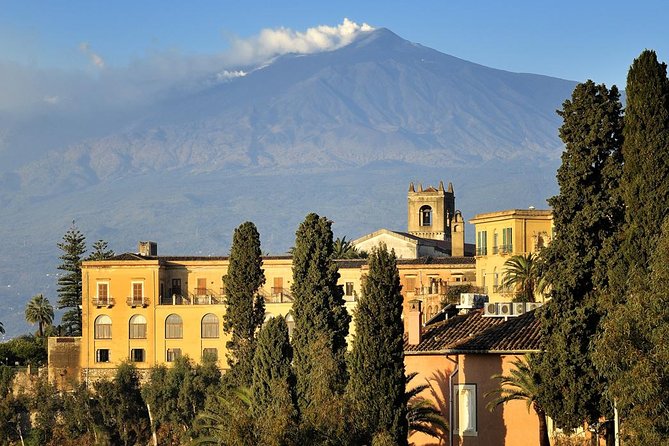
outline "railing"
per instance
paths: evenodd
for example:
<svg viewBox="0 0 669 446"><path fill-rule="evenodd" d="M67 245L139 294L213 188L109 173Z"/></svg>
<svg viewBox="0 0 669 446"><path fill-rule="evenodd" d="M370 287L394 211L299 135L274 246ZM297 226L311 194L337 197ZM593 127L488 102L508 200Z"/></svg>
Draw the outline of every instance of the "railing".
<svg viewBox="0 0 669 446"><path fill-rule="evenodd" d="M97 306L98 308L101 307L112 307L115 303L114 299L110 297L105 298L101 298L95 297L92 300L93 305Z"/></svg>
<svg viewBox="0 0 669 446"><path fill-rule="evenodd" d="M510 254L513 252L513 245L511 244L507 244L505 245L500 245L499 248L499 253L503 255Z"/></svg>
<svg viewBox="0 0 669 446"><path fill-rule="evenodd" d="M206 288L195 288L194 293L188 293L180 288L170 288L166 295L161 296L159 301L161 305L215 305L224 303L225 294Z"/></svg>
<svg viewBox="0 0 669 446"><path fill-rule="evenodd" d="M492 250L492 254L495 255L499 253L499 246L493 246Z"/></svg>
<svg viewBox="0 0 669 446"><path fill-rule="evenodd" d="M291 294L290 295L290 290L284 287L271 287L269 293L268 293L262 289L259 290L259 294L264 298L266 303L289 303L293 302L293 298Z"/></svg>
<svg viewBox="0 0 669 446"><path fill-rule="evenodd" d="M476 250L476 255L479 256L487 255L487 247L477 247Z"/></svg>
<svg viewBox="0 0 669 446"><path fill-rule="evenodd" d="M145 307L149 305L149 301L148 297L144 296L140 297L132 296L127 298L127 304L132 307L138 307L140 306Z"/></svg>

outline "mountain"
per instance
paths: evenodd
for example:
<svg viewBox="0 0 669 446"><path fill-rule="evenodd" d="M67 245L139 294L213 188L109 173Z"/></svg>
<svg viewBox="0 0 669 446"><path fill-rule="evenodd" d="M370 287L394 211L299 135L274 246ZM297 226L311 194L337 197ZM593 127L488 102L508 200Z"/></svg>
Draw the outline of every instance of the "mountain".
<svg viewBox="0 0 669 446"><path fill-rule="evenodd" d="M66 142L47 151L5 150L4 156L19 152L27 159L12 159L0 173L0 227L6 238L0 264L0 297L6 304L0 314L10 334L25 330L22 308L33 293L44 292L55 303L56 245L74 218L90 242L104 237L116 251L133 251L138 239L156 240L163 254L226 254L234 227L246 220L253 220L260 228L264 250L273 253L285 252L292 244L293 232L306 213L315 211L333 218L335 233L353 238L381 227L402 230L406 225L405 193L410 181L436 184L441 179L454 182L457 202L466 219L480 212L512 207L545 206L545 199L556 192L554 177L562 148L556 132L561 122L555 112L570 94L576 83L540 75L512 73L478 65L405 40L384 28L364 33L351 44L335 50L308 55L288 54L219 82L203 82L200 88L182 88L123 116L101 114L102 124L89 115L82 121L92 125L78 133L66 125L23 125L22 134L34 135L57 128Z"/></svg>

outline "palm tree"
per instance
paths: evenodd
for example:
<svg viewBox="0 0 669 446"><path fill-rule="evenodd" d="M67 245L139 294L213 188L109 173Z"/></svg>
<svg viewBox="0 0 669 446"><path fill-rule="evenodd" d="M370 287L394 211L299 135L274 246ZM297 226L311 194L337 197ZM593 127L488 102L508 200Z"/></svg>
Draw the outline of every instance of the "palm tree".
<svg viewBox="0 0 669 446"><path fill-rule="evenodd" d="M333 243L333 255L335 259L349 259L366 258L368 254L364 251L359 251L350 241L346 240L346 236L339 238L335 239Z"/></svg>
<svg viewBox="0 0 669 446"><path fill-rule="evenodd" d="M5 330L2 322L0 322L0 334L5 334Z"/></svg>
<svg viewBox="0 0 669 446"><path fill-rule="evenodd" d="M535 302L535 293L543 291L544 285L541 279L539 269L539 260L537 255L530 253L526 255L515 255L508 259L504 264L505 269L503 273L501 284L502 288L514 288L516 291L515 301L524 302Z"/></svg>
<svg viewBox="0 0 669 446"><path fill-rule="evenodd" d="M25 317L27 322L33 324L38 322L38 329L39 337L43 337L44 333L44 327L51 325L54 317L54 311L52 306L46 298L41 293L32 297L25 310Z"/></svg>
<svg viewBox="0 0 669 446"><path fill-rule="evenodd" d="M406 376L407 389L405 395L405 399L407 402L407 417L409 425L409 435L415 432L420 432L441 440L449 429L448 422L443 416L438 408L434 406L433 402L418 395L429 387L428 383L409 388L408 384L417 374L417 372L412 372Z"/></svg>
<svg viewBox="0 0 669 446"><path fill-rule="evenodd" d="M216 445L227 444L250 445L255 444L255 432L253 426L254 422L251 411L252 395L250 388L244 387L238 387L227 393L219 393L196 418L196 429L200 434L188 444L192 446L199 445Z"/></svg>
<svg viewBox="0 0 669 446"><path fill-rule="evenodd" d="M533 370L535 365L535 361L534 356L528 354L527 361L518 358L513 364L515 368L511 370L509 375L495 375L491 378L500 380L500 387L486 394L485 397L495 397L487 404L487 408L492 412L498 406L514 400L521 400L526 402L528 413L531 406L537 415L539 422L539 446L550 446L546 418L546 413L538 401L538 397L540 384L537 373Z"/></svg>

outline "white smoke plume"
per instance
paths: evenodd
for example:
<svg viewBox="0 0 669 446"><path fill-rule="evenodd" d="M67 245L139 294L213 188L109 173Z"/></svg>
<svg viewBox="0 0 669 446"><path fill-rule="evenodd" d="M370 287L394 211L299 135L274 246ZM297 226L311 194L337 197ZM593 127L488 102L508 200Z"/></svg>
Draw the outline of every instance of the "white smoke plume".
<svg viewBox="0 0 669 446"><path fill-rule="evenodd" d="M372 31L374 28L366 23L358 24L346 18L337 26L322 25L308 29L304 32L296 31L287 28L269 29L263 29L258 35L245 39L232 39L231 46L226 58L231 61L242 64L257 63L282 54L292 53L305 54L334 50L350 43L361 33Z"/></svg>

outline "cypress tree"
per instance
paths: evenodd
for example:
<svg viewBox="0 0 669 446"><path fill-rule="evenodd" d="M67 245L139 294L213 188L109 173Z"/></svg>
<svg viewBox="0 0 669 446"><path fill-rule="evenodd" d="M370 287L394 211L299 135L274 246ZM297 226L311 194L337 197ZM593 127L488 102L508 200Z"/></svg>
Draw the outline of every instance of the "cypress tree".
<svg viewBox="0 0 669 446"><path fill-rule="evenodd" d="M232 378L234 385L249 387L251 383L253 358L255 347L255 336L264 319L264 300L258 293L259 288L265 283L265 278L262 263L259 233L252 222L245 222L238 227L234 233L229 261L228 274L223 277L226 293L226 312L224 316L224 329L227 333L232 334L232 339L227 343L228 353L228 363L231 367Z"/></svg>
<svg viewBox="0 0 669 446"><path fill-rule="evenodd" d="M660 271L666 266L661 264L669 253L666 240L659 240L660 226L669 214L669 81L666 74L666 64L658 62L655 52L646 50L632 63L627 80L627 103L624 120L623 169L621 187L625 210L625 226L621 232L619 256L610 262L608 312L603 323L603 335L597 340L594 358L599 369L609 381L608 396L617 403L623 422L622 430L631 434L630 444L648 445L665 443L669 437L669 424L666 414L660 409L667 406L666 396L669 390L666 384L667 371L664 365L669 359L660 337L665 336L668 325L666 300L663 296ZM657 247L655 259L650 261Z"/></svg>
<svg viewBox="0 0 669 446"><path fill-rule="evenodd" d="M594 423L608 411L609 405L604 395L605 381L597 371L592 361L592 340L598 332L602 314L598 305L598 292L607 286L607 247L619 228L623 217L618 190L618 180L621 170L622 116L618 90L614 85L610 90L589 80L576 86L570 100L565 101L559 114L564 120L559 134L565 145L561 166L556 174L560 193L548 200L553 209L555 237L542 253L544 278L551 288L551 299L540 313L545 350L538 367L542 383L539 399L547 413L560 427L572 429L582 426L583 422Z"/></svg>
<svg viewBox="0 0 669 446"><path fill-rule="evenodd" d="M64 253L59 257L63 263L57 268L65 272L58 278L58 294L59 298L58 305L58 309L67 309L63 315L61 324L66 336L81 336L81 332L82 326L80 305L82 305L82 275L81 268L82 256L86 250L85 237L79 230L74 223L72 225L63 237L63 241L57 244L58 248Z"/></svg>
<svg viewBox="0 0 669 446"><path fill-rule="evenodd" d="M628 264L639 267L647 271L649 258L654 250L662 222L669 212L669 83L666 64L658 62L655 51L645 50L633 63L629 71L627 81L623 155L624 161L623 174L621 182L626 212L626 228L623 249Z"/></svg>
<svg viewBox="0 0 669 446"><path fill-rule="evenodd" d="M252 397L252 409L256 423L260 445L282 445L289 444L294 441L296 432L295 382L291 364L293 356L288 334L288 327L283 317L276 317L269 320L259 333L253 364Z"/></svg>
<svg viewBox="0 0 669 446"><path fill-rule="evenodd" d="M333 235L330 221L311 212L305 219L296 232L296 239L293 255L293 276L292 293L294 298L293 309L295 321L295 328L293 332L294 365L298 403L301 412L307 408L318 393L327 388L335 395L343 393L347 381L345 360L346 342L350 317L344 306L343 289L337 285L339 274L333 256ZM314 342L321 343L319 354L331 356L334 373L330 373L327 378L327 383L320 380L321 389L315 388L313 375L319 373L319 369L325 361L315 359L316 353Z"/></svg>
<svg viewBox="0 0 669 446"><path fill-rule="evenodd" d="M362 294L355 312L356 332L349 362L350 379L348 385L348 394L353 404L355 422L358 426L359 444L371 444L376 434L388 433L392 439L392 445L407 445L408 424L406 416L404 354L403 349L402 295L395 254L388 251L384 244L377 249L372 250L368 262L368 274L363 278Z"/></svg>

